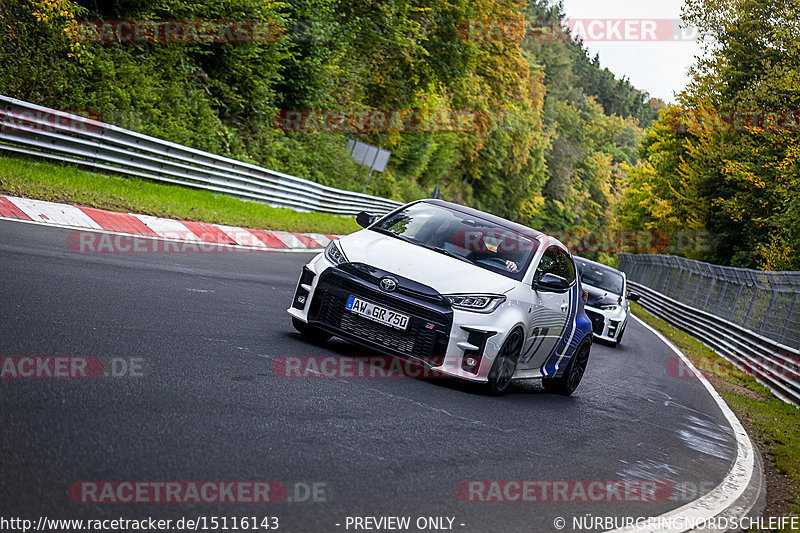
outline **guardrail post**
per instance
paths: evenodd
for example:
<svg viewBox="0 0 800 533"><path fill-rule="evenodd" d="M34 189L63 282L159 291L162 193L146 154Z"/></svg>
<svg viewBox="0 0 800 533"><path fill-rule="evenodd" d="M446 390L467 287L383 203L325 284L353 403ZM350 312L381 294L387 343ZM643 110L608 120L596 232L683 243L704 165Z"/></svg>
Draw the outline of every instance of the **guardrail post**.
<svg viewBox="0 0 800 533"><path fill-rule="evenodd" d="M671 268L665 268L666 272L666 277L665 275L664 281L660 290L665 293L668 293L668 289L672 274L675 270Z"/></svg>
<svg viewBox="0 0 800 533"><path fill-rule="evenodd" d="M741 325L744 327L746 327L751 313L760 290L760 287L757 279L751 273L751 278L753 281L755 289L749 305L748 309L745 314L744 318Z"/></svg>
<svg viewBox="0 0 800 533"><path fill-rule="evenodd" d="M729 283L726 279L723 284L722 293L718 301L717 305L713 314L720 315L722 305L728 289Z"/></svg>
<svg viewBox="0 0 800 533"><path fill-rule="evenodd" d="M703 286L703 282L706 277L705 273L702 267L703 263L695 262L695 266L698 272L699 278L697 282L696 287L689 303L689 305L694 306Z"/></svg>
<svg viewBox="0 0 800 533"><path fill-rule="evenodd" d="M715 276L712 280L710 287L708 288L706 296L704 300L702 309L707 311L710 299L710 298L717 281L716 277Z"/></svg>
<svg viewBox="0 0 800 533"><path fill-rule="evenodd" d="M790 319L794 311L795 306L798 298L798 293L794 293L794 295L786 316L779 335L779 342L782 344L786 344L785 339L786 332L790 323Z"/></svg>
<svg viewBox="0 0 800 533"><path fill-rule="evenodd" d="M739 283L739 288L732 307L728 317L728 321L732 321L735 311L738 306L744 286L743 282Z"/></svg>
<svg viewBox="0 0 800 533"><path fill-rule="evenodd" d="M770 316L773 308L773 306L778 294L778 292L773 289L772 295L769 302L768 307L763 317L758 330L759 334L764 335L763 331Z"/></svg>
<svg viewBox="0 0 800 533"><path fill-rule="evenodd" d="M684 296L688 286L688 278L683 283L683 289L680 295L677 299L680 301L685 301ZM689 273L687 275L690 280L691 276L691 272L689 269L684 269L681 261L676 258L678 261L680 271L681 278L683 275L683 271L685 270Z"/></svg>
<svg viewBox="0 0 800 533"><path fill-rule="evenodd" d="M773 310L774 303L778 295L776 277L772 274L766 274L770 290L772 294L769 301L767 309L763 316L758 329L759 334L763 335L764 330Z"/></svg>

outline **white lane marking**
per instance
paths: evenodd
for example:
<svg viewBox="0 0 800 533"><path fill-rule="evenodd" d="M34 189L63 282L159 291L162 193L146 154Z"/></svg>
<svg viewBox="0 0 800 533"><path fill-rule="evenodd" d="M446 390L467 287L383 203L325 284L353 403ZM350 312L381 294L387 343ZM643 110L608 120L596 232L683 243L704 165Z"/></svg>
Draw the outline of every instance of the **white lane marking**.
<svg viewBox="0 0 800 533"><path fill-rule="evenodd" d="M651 523L614 530L614 532L667 532L682 533L692 526L714 517L731 507L744 492L750 483L755 465L755 452L748 434L733 412L705 377L680 350L663 335L634 315L630 316L651 332L676 354L701 382L715 401L733 430L737 444L737 457L728 473L719 485L707 494L683 506L653 518ZM742 517L751 509L741 509ZM685 527L675 527L682 523Z"/></svg>
<svg viewBox="0 0 800 533"><path fill-rule="evenodd" d="M102 229L102 227L77 207L69 205L31 199L5 196L10 201L34 221L58 224L73 227L80 227L96 229Z"/></svg>
<svg viewBox="0 0 800 533"><path fill-rule="evenodd" d="M176 220L168 219L142 214L134 214L132 215L140 220L152 230L161 237L167 239L192 241L197 242L202 242L196 235L183 224Z"/></svg>
<svg viewBox="0 0 800 533"><path fill-rule="evenodd" d="M241 246L253 248L268 248L267 245L244 228L216 224L215 226L221 230L238 244Z"/></svg>

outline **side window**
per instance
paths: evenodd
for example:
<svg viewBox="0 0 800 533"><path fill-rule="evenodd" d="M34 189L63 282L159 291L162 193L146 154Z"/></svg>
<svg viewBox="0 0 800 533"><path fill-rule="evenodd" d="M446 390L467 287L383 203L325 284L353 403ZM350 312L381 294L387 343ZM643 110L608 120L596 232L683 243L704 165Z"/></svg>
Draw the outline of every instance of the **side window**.
<svg viewBox="0 0 800 533"><path fill-rule="evenodd" d="M537 268L536 275L537 279L548 272L559 276L567 280L570 284L574 282L576 278L576 273L574 264L568 253L555 246L551 246L545 251Z"/></svg>
<svg viewBox="0 0 800 533"><path fill-rule="evenodd" d="M559 274L572 284L576 279L576 272L575 265L569 254L560 249L558 252L559 262L562 274Z"/></svg>

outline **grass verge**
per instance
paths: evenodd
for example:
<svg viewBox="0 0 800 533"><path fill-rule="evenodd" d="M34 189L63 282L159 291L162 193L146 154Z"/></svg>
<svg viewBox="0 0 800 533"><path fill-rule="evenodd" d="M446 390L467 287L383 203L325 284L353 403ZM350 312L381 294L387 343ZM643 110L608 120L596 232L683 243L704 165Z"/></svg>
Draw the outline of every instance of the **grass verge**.
<svg viewBox="0 0 800 533"><path fill-rule="evenodd" d="M766 388L749 375L737 368L701 342L652 315L636 304L631 304L635 315L656 329L676 345L709 380L744 425L770 465L765 464L768 486L766 516L800 515L800 409L788 404L777 398Z"/></svg>
<svg viewBox="0 0 800 533"><path fill-rule="evenodd" d="M217 223L250 228L337 234L346 234L360 229L353 218L321 213L305 213L286 208L275 208L267 205L180 186L163 184L137 178L93 174L73 166L63 166L31 159L1 156L0 161L0 194L4 194L105 209L113 211L140 213L176 219Z"/></svg>

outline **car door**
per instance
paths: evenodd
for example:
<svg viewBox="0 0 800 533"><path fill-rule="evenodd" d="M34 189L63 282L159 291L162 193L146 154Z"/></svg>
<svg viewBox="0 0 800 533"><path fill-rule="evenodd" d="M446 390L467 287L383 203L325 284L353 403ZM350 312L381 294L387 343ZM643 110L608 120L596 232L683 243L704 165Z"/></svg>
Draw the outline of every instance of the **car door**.
<svg viewBox="0 0 800 533"><path fill-rule="evenodd" d="M530 304L529 319L526 348L518 363L518 369L533 369L541 367L554 351L565 331L570 313L570 289L560 292L548 290L536 289L530 287ZM534 279L538 279L547 272L560 276L570 282L570 288L575 282L576 274L574 264L568 253L559 247L552 245L544 252L535 273Z"/></svg>

